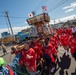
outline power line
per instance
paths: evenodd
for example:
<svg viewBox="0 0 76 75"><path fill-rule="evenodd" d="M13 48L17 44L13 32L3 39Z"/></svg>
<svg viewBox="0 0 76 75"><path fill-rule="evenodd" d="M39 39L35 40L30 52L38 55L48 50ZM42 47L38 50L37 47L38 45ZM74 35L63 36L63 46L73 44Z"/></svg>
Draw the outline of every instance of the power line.
<svg viewBox="0 0 76 75"><path fill-rule="evenodd" d="M52 3L48 5L49 7L53 6L55 2L55 0L53 0L50 2L48 3ZM50 5L51 5L52 6L50 6Z"/></svg>
<svg viewBox="0 0 76 75"><path fill-rule="evenodd" d="M62 0L54 6L49 9L48 12L48 13L52 11L61 5L68 1L69 0L63 1L65 0ZM39 11L37 7L41 5L41 4L45 4L48 0L46 0L42 3L43 0L41 0L41 1L37 6L35 9L37 9L36 13L37 12ZM25 17L13 16L8 16L11 18L27 18L29 17ZM4 17L6 16L0 15L0 17Z"/></svg>
<svg viewBox="0 0 76 75"><path fill-rule="evenodd" d="M54 7L50 9L48 13L52 11L62 5L68 1L68 0L64 1L61 1Z"/></svg>
<svg viewBox="0 0 76 75"><path fill-rule="evenodd" d="M4 17L6 16L0 15L0 17Z"/></svg>
<svg viewBox="0 0 76 75"><path fill-rule="evenodd" d="M48 1L49 0L46 0L44 4L46 4ZM37 13L40 9L36 11Z"/></svg>
<svg viewBox="0 0 76 75"><path fill-rule="evenodd" d="M12 24L21 24L25 22L23 22L12 22ZM7 24L3 22L2 24L0 21L0 25L4 25Z"/></svg>
<svg viewBox="0 0 76 75"><path fill-rule="evenodd" d="M34 11L38 9L36 8L39 7L43 1L44 0L41 0L39 4L35 7Z"/></svg>
<svg viewBox="0 0 76 75"><path fill-rule="evenodd" d="M63 1L65 0L61 0L61 1L56 4L56 5L51 7L49 10L49 12L50 12L58 7L68 1L69 0ZM48 2L48 0L45 0L44 4ZM39 11L37 7L37 11L35 12L38 12ZM41 2L42 2L42 1L41 0Z"/></svg>
<svg viewBox="0 0 76 75"><path fill-rule="evenodd" d="M0 25L7 24L5 23L0 23Z"/></svg>
<svg viewBox="0 0 76 75"><path fill-rule="evenodd" d="M41 2L41 4L37 7L39 7L39 8L35 8L37 9L36 13L37 12L40 10L40 7L39 6L41 6L47 2L48 0L43 1L45 2Z"/></svg>
<svg viewBox="0 0 76 75"><path fill-rule="evenodd" d="M49 10L48 11L50 10L59 4L65 0L62 0L55 5L51 6Z"/></svg>
<svg viewBox="0 0 76 75"><path fill-rule="evenodd" d="M21 17L9 16L11 18L29 18L27 17Z"/></svg>
<svg viewBox="0 0 76 75"><path fill-rule="evenodd" d="M11 18L29 18L27 17L22 17L12 16L8 16ZM7 16L0 15L0 17L5 17Z"/></svg>

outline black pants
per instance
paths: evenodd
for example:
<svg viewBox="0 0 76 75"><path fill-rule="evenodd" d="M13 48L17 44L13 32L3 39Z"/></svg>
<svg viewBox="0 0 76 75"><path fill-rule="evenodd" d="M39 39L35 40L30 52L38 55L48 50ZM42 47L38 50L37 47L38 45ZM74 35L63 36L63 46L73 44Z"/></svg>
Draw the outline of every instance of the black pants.
<svg viewBox="0 0 76 75"><path fill-rule="evenodd" d="M5 50L3 50L4 55L6 53L8 52Z"/></svg>

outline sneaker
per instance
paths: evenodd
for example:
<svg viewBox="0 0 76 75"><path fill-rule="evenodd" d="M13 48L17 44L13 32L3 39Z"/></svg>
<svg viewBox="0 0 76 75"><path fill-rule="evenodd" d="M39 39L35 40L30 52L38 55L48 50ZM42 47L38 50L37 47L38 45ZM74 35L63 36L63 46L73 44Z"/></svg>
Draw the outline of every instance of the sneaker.
<svg viewBox="0 0 76 75"><path fill-rule="evenodd" d="M51 73L53 73L55 69L55 68L54 66L51 70Z"/></svg>

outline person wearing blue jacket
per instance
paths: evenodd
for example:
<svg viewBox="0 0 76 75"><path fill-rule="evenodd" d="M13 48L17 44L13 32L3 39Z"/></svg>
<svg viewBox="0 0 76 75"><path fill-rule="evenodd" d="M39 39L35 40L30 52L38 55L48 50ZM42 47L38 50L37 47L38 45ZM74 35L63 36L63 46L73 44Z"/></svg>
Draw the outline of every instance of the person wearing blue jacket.
<svg viewBox="0 0 76 75"><path fill-rule="evenodd" d="M2 66L7 63L6 62L1 56L0 59L0 75L29 75L28 70L27 72L26 68L20 67L18 64L19 61L21 57L20 53L18 53L14 58L12 61L13 62L11 62L6 66ZM25 70L25 73L21 72L24 70Z"/></svg>

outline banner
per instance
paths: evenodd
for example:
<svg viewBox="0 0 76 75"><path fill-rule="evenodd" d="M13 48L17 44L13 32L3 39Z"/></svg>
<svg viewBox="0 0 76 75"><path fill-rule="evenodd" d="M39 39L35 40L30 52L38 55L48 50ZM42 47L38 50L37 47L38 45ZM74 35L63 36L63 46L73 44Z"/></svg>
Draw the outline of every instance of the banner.
<svg viewBox="0 0 76 75"><path fill-rule="evenodd" d="M47 6L42 6L43 13L44 12L46 12L48 8Z"/></svg>
<svg viewBox="0 0 76 75"><path fill-rule="evenodd" d="M33 17L33 15L34 14L30 13L28 14L29 18Z"/></svg>

